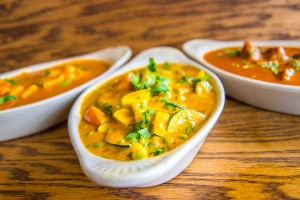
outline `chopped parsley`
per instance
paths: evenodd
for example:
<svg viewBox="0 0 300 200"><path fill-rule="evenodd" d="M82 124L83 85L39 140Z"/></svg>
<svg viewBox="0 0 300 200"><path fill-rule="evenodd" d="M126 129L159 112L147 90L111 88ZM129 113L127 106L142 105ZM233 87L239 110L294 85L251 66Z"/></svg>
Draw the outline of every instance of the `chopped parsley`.
<svg viewBox="0 0 300 200"><path fill-rule="evenodd" d="M62 87L65 87L72 83L72 80L70 79L68 79L60 83L61 88Z"/></svg>
<svg viewBox="0 0 300 200"><path fill-rule="evenodd" d="M113 110L113 106L112 105L108 103L105 103L100 106L100 107L102 111L103 111L110 116L112 116Z"/></svg>
<svg viewBox="0 0 300 200"><path fill-rule="evenodd" d="M296 67L296 70L300 70L300 61L294 61L292 64L293 67Z"/></svg>
<svg viewBox="0 0 300 200"><path fill-rule="evenodd" d="M180 105L174 102L170 102L167 98L163 97L165 98L162 98L162 102L166 105L168 109L172 109L176 108L185 109L185 107L184 106L180 106Z"/></svg>
<svg viewBox="0 0 300 200"><path fill-rule="evenodd" d="M124 139L126 140L130 140L132 142L137 142L140 138L144 138L145 140L145 145L147 145L148 140L150 136L149 129L150 131L150 120L151 122L150 115L152 115L156 113L156 111L154 110L148 110L144 112L143 113L143 120L135 124L132 130L126 135Z"/></svg>
<svg viewBox="0 0 300 200"><path fill-rule="evenodd" d="M168 151L168 147L163 147L160 149L159 150L156 146L153 153L154 156L157 156L167 151Z"/></svg>
<svg viewBox="0 0 300 200"><path fill-rule="evenodd" d="M4 79L4 81L9 83L15 86L19 85L19 84L16 80L10 79Z"/></svg>
<svg viewBox="0 0 300 200"><path fill-rule="evenodd" d="M210 75L206 74L201 78L198 78L186 76L182 76L180 80L179 81L180 84L189 83L195 85L199 82L202 81L200 82L208 80L209 76Z"/></svg>
<svg viewBox="0 0 300 200"><path fill-rule="evenodd" d="M271 70L274 74L278 74L281 70L278 68L279 64L279 62L277 61L270 61L268 62L261 62L260 64L263 68L267 68Z"/></svg>
<svg viewBox="0 0 300 200"><path fill-rule="evenodd" d="M152 57L149 59L149 63L147 67L150 71L154 72L158 69L157 68L156 64L153 58Z"/></svg>
<svg viewBox="0 0 300 200"><path fill-rule="evenodd" d="M155 95L157 95L161 93L166 94L170 91L168 84L169 82L170 84L170 80L168 78L161 76L156 76L156 82L151 88L151 93Z"/></svg>
<svg viewBox="0 0 300 200"><path fill-rule="evenodd" d="M240 49L234 50L230 49L226 49L225 52L226 55L232 57L236 56L241 54L241 50Z"/></svg>
<svg viewBox="0 0 300 200"><path fill-rule="evenodd" d="M135 89L137 90L146 89L154 85L156 81L155 78L155 76L150 74L145 75L145 77L143 81L141 81L140 74L135 75L131 73L130 75L131 79L131 82Z"/></svg>
<svg viewBox="0 0 300 200"><path fill-rule="evenodd" d="M0 105L1 105L6 102L11 101L16 99L16 96L14 95L8 95L0 97Z"/></svg>

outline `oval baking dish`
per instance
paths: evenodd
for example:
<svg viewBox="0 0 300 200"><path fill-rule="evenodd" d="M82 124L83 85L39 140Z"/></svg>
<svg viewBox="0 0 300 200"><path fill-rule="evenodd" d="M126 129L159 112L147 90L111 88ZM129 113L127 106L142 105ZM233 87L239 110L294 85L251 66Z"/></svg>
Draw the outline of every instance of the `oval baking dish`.
<svg viewBox="0 0 300 200"><path fill-rule="evenodd" d="M0 74L0 79L1 79L12 84L18 84L10 77L15 77L24 72L33 74L43 70L48 69L67 63L71 63L78 60L92 60L104 62L109 64L109 67L106 71L92 79L76 87L57 95L39 101L16 107L9 108L4 110L0 110L0 141L10 140L32 134L48 128L67 119L68 113L72 104L78 95L87 87L91 84L100 81L122 65L130 58L131 54L130 48L126 46L118 46L101 50L87 54L70 58L54 61L38 64ZM72 81L69 78L68 80L60 83L63 88ZM39 85L37 84L33 86Z"/></svg>
<svg viewBox="0 0 300 200"><path fill-rule="evenodd" d="M77 99L70 112L68 124L70 139L79 159L82 169L88 178L98 184L113 187L146 187L160 184L170 180L176 176L187 167L196 155L211 129L212 129L223 109L225 98L223 87L219 79L210 71L189 59L181 52L175 48L167 47L157 47L143 51L121 69L108 77L90 87ZM94 91L99 92L98 87L121 75L141 68L148 65L149 58L153 58L156 63L177 63L194 67L204 71L208 74L211 83L216 93L216 105L212 112L195 134L188 139L182 144L175 148L158 156L148 157L143 159L137 160L122 161L109 159L97 156L88 150L86 146L81 139L79 131L79 124L82 119L82 105L86 97Z"/></svg>

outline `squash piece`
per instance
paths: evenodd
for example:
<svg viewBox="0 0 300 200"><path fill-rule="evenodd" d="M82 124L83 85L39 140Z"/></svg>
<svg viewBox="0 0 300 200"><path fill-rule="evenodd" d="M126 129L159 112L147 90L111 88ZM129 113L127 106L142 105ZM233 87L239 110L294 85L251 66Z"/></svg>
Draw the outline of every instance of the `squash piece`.
<svg viewBox="0 0 300 200"><path fill-rule="evenodd" d="M190 110L192 109L188 110L181 110L175 113L171 118L168 125L167 131L170 133L179 132L183 133L187 133L192 132L195 127L204 120L206 116L203 114L194 110Z"/></svg>
<svg viewBox="0 0 300 200"><path fill-rule="evenodd" d="M149 101L150 95L150 91L146 89L142 90L141 90L129 93L123 96L121 100L121 105L124 106L131 106L133 102L134 103L139 102L141 103L143 102L147 102L148 99Z"/></svg>
<svg viewBox="0 0 300 200"><path fill-rule="evenodd" d="M147 151L143 146L143 145L137 142L131 144L132 153L132 157L135 161L136 160L142 159L147 157Z"/></svg>
<svg viewBox="0 0 300 200"><path fill-rule="evenodd" d="M170 114L169 114L165 112L161 112L157 111L155 117L153 127L153 134L158 135L156 136L164 137L167 129L168 123L170 118Z"/></svg>
<svg viewBox="0 0 300 200"><path fill-rule="evenodd" d="M49 88L55 86L53 85L57 85L63 81L64 81L64 74L60 74L57 78L50 79L43 82L43 87L45 88Z"/></svg>
<svg viewBox="0 0 300 200"><path fill-rule="evenodd" d="M141 103L135 102L133 103L132 104L132 109L134 113L135 121L135 123L142 121L144 117L143 115L143 111L144 113L147 109L147 107L146 103Z"/></svg>
<svg viewBox="0 0 300 200"><path fill-rule="evenodd" d="M38 86L34 84L35 85L32 85L28 88L22 93L22 98L26 98L30 96L39 90Z"/></svg>
<svg viewBox="0 0 300 200"><path fill-rule="evenodd" d="M108 130L105 136L105 140L107 143L119 146L124 146L129 147L130 143L130 140L126 140L124 139L127 133L123 130L115 129L108 129Z"/></svg>
<svg viewBox="0 0 300 200"><path fill-rule="evenodd" d="M130 73L127 73L120 81L117 86L117 89L120 90L128 90L133 88L131 81L131 78Z"/></svg>
<svg viewBox="0 0 300 200"><path fill-rule="evenodd" d="M113 117L120 122L126 127L130 126L128 125L133 125L134 123L134 118L133 114L131 110L126 108L122 108L120 109L115 112L114 111Z"/></svg>
<svg viewBox="0 0 300 200"><path fill-rule="evenodd" d="M84 115L84 119L90 123L98 126L109 121L109 117L102 111L96 107L95 106L91 106L85 113Z"/></svg>

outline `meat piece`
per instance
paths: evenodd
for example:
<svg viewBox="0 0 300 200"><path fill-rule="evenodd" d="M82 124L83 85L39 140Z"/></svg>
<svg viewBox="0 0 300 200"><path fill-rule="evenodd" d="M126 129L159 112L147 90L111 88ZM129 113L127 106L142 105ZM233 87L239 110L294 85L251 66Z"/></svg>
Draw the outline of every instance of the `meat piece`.
<svg viewBox="0 0 300 200"><path fill-rule="evenodd" d="M287 56L283 47L275 47L273 48L269 48L266 52L266 58L270 60L273 60L284 61L288 60L288 56Z"/></svg>
<svg viewBox="0 0 300 200"><path fill-rule="evenodd" d="M292 76L294 75L295 71L293 68L287 68L283 70L282 77L281 77L284 82L289 82Z"/></svg>
<svg viewBox="0 0 300 200"><path fill-rule="evenodd" d="M261 59L261 54L259 48L255 46L252 46L249 41L245 41L244 46L242 50L241 56L246 59L249 59L251 61L257 61Z"/></svg>

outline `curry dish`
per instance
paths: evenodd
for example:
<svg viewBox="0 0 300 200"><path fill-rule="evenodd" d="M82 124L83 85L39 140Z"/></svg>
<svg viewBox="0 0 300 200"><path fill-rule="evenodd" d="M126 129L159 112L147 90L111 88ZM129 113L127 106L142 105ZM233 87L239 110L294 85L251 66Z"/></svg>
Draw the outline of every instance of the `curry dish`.
<svg viewBox="0 0 300 200"><path fill-rule="evenodd" d="M166 62L161 64L157 64L151 57L147 67L124 74L114 78L106 82L90 93L82 100L80 112L81 118L78 128L81 139L84 145L91 153L104 158L123 161L130 160L136 160L160 155L175 148L193 136L211 115L216 106L216 93L208 75L204 71L191 66L184 66L180 64Z"/></svg>
<svg viewBox="0 0 300 200"><path fill-rule="evenodd" d="M215 50L208 53L204 55L204 59L211 64L219 68L232 73L246 77L263 81L282 84L295 85L300 86L300 48L294 47L257 47L250 44L247 40L242 48L238 47L226 48Z"/></svg>
<svg viewBox="0 0 300 200"><path fill-rule="evenodd" d="M109 64L105 62L97 60L89 60L79 60L68 62L46 69L30 73L24 72L17 76L9 78L0 79L0 110L3 110L39 101L59 94L76 87L94 78L105 71L109 68Z"/></svg>

